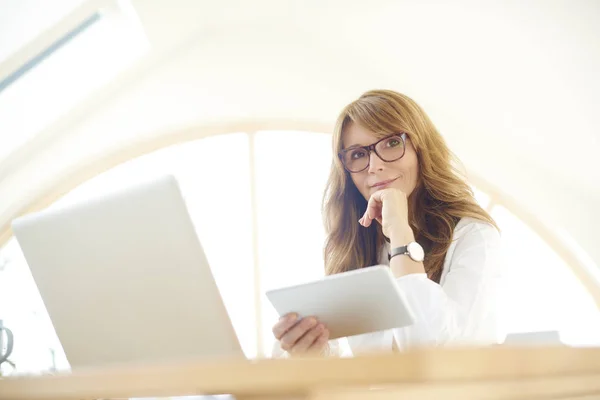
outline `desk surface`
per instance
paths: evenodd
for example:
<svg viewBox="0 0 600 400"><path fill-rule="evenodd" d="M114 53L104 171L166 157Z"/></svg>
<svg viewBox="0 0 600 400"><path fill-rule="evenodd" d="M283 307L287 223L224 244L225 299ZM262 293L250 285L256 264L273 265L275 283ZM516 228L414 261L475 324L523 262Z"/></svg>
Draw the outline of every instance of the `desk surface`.
<svg viewBox="0 0 600 400"><path fill-rule="evenodd" d="M580 349L560 347L540 348L511 348L497 347L482 349L422 349L394 355L375 355L352 358L311 358L276 360L228 360L191 362L172 364L115 367L82 370L49 376L0 378L0 400L79 399L178 396L198 394L233 394L240 397L306 396L310 393L312 398L336 398L336 394L328 390L332 388L357 388L343 398L351 398L365 386L408 385L412 388L433 384L438 388L448 384L468 384L487 382L540 381L548 391L548 380L554 384L568 378L570 387L584 387L590 391L597 390L600 396L600 349ZM461 396L465 398L464 387ZM490 392L490 386L484 392Z"/></svg>

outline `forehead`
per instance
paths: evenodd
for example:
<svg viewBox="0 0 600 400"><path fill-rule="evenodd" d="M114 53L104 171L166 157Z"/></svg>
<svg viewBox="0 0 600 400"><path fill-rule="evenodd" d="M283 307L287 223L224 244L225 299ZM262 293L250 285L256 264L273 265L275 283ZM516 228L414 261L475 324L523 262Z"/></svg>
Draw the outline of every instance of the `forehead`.
<svg viewBox="0 0 600 400"><path fill-rule="evenodd" d="M372 144L380 138L382 134L376 134L376 133L361 125L354 122L352 122L347 125L343 131L341 136L342 144L342 148L347 148L354 145L363 146Z"/></svg>

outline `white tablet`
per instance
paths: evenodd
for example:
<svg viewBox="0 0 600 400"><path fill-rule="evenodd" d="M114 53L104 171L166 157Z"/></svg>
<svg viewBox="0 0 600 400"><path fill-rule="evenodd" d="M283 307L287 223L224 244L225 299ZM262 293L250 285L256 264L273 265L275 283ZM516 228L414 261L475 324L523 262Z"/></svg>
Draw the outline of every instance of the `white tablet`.
<svg viewBox="0 0 600 400"><path fill-rule="evenodd" d="M375 266L333 275L311 282L268 291L265 294L280 316L293 312L297 313L302 317L315 316L330 329L330 339L344 337L402 327L410 325L414 322L414 315L404 295L399 289L389 268L385 266Z"/></svg>
<svg viewBox="0 0 600 400"><path fill-rule="evenodd" d="M86 366L163 361L176 359L206 357L244 357L243 353L189 215L175 178L166 176L72 205L45 210L13 221L13 229L72 369Z"/></svg>

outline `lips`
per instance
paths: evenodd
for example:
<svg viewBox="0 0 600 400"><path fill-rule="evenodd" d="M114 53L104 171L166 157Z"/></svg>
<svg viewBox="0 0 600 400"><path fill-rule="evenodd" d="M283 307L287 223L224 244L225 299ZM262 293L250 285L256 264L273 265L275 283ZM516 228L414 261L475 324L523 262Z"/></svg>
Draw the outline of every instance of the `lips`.
<svg viewBox="0 0 600 400"><path fill-rule="evenodd" d="M382 188L390 184L399 178L396 178L379 182L378 182L370 186L372 188Z"/></svg>

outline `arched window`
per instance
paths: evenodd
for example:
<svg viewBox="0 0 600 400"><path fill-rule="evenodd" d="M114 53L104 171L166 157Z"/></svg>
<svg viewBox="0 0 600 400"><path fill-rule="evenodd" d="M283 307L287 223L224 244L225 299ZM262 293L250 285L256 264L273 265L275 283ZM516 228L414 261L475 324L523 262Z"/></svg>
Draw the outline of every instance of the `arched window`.
<svg viewBox="0 0 600 400"><path fill-rule="evenodd" d="M199 237L245 353L250 357L269 354L273 341L271 327L278 317L262 293L268 289L317 278L323 275L323 247L324 235L320 207L331 159L331 136L327 134L292 131L259 131L257 132L224 134L172 145L132 159L108 170L76 187L54 204L74 202L164 173L172 173L178 179ZM506 264L507 279L503 304L505 324L510 332L557 330L568 344L587 344L599 340L600 315L593 299L567 265L542 239L544 232L534 231L491 195L478 187L476 197L483 207L488 208L502 229L505 246L509 251ZM0 316L15 333L14 361L19 371L26 372L68 368L68 364L19 247L13 237L0 251Z"/></svg>

